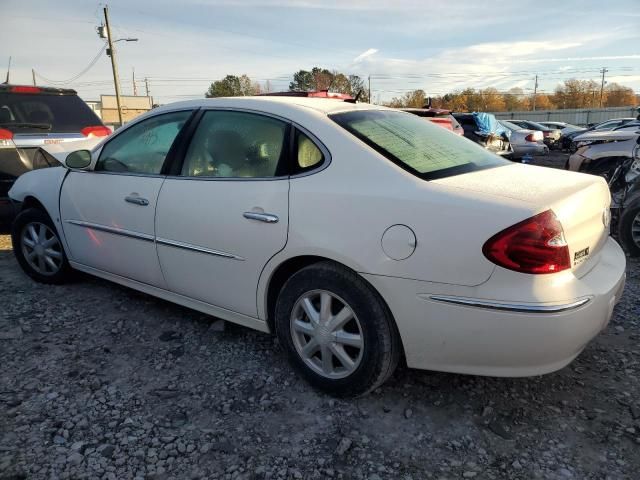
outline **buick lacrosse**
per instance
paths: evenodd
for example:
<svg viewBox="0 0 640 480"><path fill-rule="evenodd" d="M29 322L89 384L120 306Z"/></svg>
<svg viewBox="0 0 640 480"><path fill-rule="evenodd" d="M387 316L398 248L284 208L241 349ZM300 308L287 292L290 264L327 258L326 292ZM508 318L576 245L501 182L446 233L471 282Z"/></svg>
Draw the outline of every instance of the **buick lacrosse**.
<svg viewBox="0 0 640 480"><path fill-rule="evenodd" d="M496 376L528 376L552 372L570 363L607 324L625 283L625 255L608 234L610 192L604 180L596 176L508 162L464 138L406 112L332 99L285 97L246 97L182 102L158 108L128 124L90 150L79 150L59 158L65 166L38 170L21 175L9 193L20 212L11 231L15 254L23 270L37 281L56 284L68 280L73 270L80 270L247 327L276 334L295 368L315 386L336 395L360 395L385 382L402 357L411 368Z"/></svg>

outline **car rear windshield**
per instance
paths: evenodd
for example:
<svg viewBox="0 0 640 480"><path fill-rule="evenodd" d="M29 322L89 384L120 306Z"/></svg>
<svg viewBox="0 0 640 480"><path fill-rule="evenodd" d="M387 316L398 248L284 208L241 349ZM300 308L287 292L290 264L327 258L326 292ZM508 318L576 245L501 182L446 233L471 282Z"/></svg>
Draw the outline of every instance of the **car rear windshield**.
<svg viewBox="0 0 640 480"><path fill-rule="evenodd" d="M61 95L14 93L0 93L0 127L18 133L79 133L84 127L102 125L101 121L82 99L75 95Z"/></svg>
<svg viewBox="0 0 640 480"><path fill-rule="evenodd" d="M331 115L330 118L343 128L387 158L413 174L427 180L445 177L505 165L509 162L488 151L471 141L453 133L431 122L426 122L417 116L397 111L365 110L348 112Z"/></svg>

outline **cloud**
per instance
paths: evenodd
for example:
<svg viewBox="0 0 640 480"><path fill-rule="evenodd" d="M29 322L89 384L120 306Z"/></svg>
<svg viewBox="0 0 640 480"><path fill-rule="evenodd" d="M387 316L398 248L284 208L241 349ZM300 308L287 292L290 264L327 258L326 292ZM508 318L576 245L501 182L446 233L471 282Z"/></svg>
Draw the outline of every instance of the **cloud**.
<svg viewBox="0 0 640 480"><path fill-rule="evenodd" d="M356 63L360 62L366 58L371 56L377 53L379 49L370 48L353 59L353 62Z"/></svg>

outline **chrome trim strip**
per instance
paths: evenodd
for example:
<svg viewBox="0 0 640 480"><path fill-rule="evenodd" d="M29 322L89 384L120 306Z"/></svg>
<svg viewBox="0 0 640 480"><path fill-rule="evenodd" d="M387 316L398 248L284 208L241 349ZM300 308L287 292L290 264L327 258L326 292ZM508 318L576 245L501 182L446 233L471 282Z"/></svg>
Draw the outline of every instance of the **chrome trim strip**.
<svg viewBox="0 0 640 480"><path fill-rule="evenodd" d="M245 261L245 258L238 256L225 252L219 251L182 242L166 239L160 238L156 238L156 243L162 245L174 247L196 252L208 254L225 258L233 259L241 261Z"/></svg>
<svg viewBox="0 0 640 480"><path fill-rule="evenodd" d="M440 302L466 306L515 312L534 313L556 313L575 309L584 305L590 301L590 298L586 297L567 304L551 305L536 305L526 304L504 303L488 300L473 299L460 297L440 295L430 295L429 299Z"/></svg>
<svg viewBox="0 0 640 480"><path fill-rule="evenodd" d="M76 220L66 220L66 223L95 230L136 239L152 242L154 241L154 236L152 235L141 233L119 228L87 222Z"/></svg>

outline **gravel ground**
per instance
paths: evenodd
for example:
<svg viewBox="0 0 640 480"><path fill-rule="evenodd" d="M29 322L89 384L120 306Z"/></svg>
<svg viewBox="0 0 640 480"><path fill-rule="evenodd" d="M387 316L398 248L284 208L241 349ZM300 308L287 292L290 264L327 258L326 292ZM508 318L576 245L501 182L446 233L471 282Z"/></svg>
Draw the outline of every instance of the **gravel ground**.
<svg viewBox="0 0 640 480"><path fill-rule="evenodd" d="M21 272L13 256L7 235L0 238L0 479L102 478L107 479L268 479L452 479L456 478L561 479L637 479L640 471L640 347L640 262L629 260L627 288L609 326L571 366L548 376L523 379L503 379L425 372L401 368L386 385L365 398L339 401L314 391L292 373L273 337L229 324L86 275L66 286L45 286L34 283Z"/></svg>

